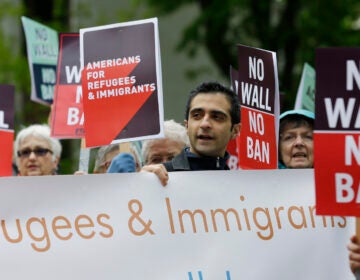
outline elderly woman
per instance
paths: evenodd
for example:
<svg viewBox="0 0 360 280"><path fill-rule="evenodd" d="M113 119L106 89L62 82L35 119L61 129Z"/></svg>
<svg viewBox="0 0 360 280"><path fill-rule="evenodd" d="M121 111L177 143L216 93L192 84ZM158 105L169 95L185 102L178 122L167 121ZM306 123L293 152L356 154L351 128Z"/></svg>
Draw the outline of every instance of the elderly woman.
<svg viewBox="0 0 360 280"><path fill-rule="evenodd" d="M279 168L313 168L314 161L313 154L313 140L314 118L314 113L306 110L298 109L300 110L292 110L284 112L280 116L279 139Z"/></svg>
<svg viewBox="0 0 360 280"><path fill-rule="evenodd" d="M35 124L21 130L17 135L14 145L14 154L16 161L16 163L20 176L31 176L52 175L56 174L61 154L62 148L59 140L51 137L49 126L45 125Z"/></svg>
<svg viewBox="0 0 360 280"><path fill-rule="evenodd" d="M170 161L183 150L183 148L189 144L189 141L185 127L179 123L178 123L173 120L166 120L164 123L164 133L165 137L161 138L146 140L143 141L142 150L142 157L144 161L144 165L153 164L157 164L165 162Z"/></svg>

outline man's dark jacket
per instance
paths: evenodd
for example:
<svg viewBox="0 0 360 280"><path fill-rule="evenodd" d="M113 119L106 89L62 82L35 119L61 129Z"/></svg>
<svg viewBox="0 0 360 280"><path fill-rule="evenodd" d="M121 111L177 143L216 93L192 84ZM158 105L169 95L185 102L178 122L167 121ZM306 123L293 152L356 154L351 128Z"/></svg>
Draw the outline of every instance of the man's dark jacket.
<svg viewBox="0 0 360 280"><path fill-rule="evenodd" d="M200 157L190 152L188 147L183 149L181 153L175 157L170 161L163 163L166 168L168 172L175 171L179 171L212 170L230 170L226 163L230 155L226 151L225 157Z"/></svg>

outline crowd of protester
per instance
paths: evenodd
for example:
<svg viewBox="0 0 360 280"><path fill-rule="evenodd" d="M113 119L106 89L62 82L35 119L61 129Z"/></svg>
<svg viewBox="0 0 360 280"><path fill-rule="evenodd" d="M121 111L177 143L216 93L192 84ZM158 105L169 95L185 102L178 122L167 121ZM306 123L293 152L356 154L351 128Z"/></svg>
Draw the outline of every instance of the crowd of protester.
<svg viewBox="0 0 360 280"><path fill-rule="evenodd" d="M164 125L164 137L145 140L141 141L141 156L133 150L132 143L128 143L129 149L124 151L120 148L122 144L112 144L98 148L94 168L91 173L117 173L142 171L159 172L158 168L165 168L170 171L183 170L228 169L227 162L229 155L226 150L229 141L237 136L240 131L240 105L236 94L230 89L216 82L208 82L201 84L190 93L185 110L185 120L183 125L172 120L165 120ZM46 175L56 175L60 160L62 147L59 140L50 136L50 126L43 124L36 124L19 130L14 143L14 162L19 176ZM291 110L280 114L279 137L279 168L313 168L313 143L314 113L304 110ZM178 154L188 161L185 166L178 166L179 161ZM209 157L205 160L199 159L203 157Z"/></svg>
<svg viewBox="0 0 360 280"><path fill-rule="evenodd" d="M164 121L164 137L142 141L141 160L129 144L130 150L122 151L119 144L113 144L98 148L93 173L153 172L157 175L161 183L165 186L169 179L169 172L180 171L213 170L229 170L227 163L229 156L227 149L228 142L239 134L241 125L240 120L240 106L237 95L230 89L216 82L207 82L201 84L190 92L185 110L185 120L183 125L172 120ZM29 176L56 175L61 157L62 147L60 141L50 136L50 126L43 124L34 124L20 130L17 134L14 144L14 156L15 168L18 176ZM314 168L313 143L313 133L315 116L313 112L302 110L291 110L284 112L280 115L279 122L278 168ZM357 238L354 234L348 244L350 268L354 274L360 267L360 245Z"/></svg>

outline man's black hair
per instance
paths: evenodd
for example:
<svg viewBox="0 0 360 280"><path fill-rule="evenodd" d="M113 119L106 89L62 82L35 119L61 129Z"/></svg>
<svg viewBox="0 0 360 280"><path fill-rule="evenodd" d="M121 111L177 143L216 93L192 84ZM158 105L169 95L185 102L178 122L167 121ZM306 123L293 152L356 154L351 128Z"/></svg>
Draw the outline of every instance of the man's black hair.
<svg viewBox="0 0 360 280"><path fill-rule="evenodd" d="M225 95L229 101L231 105L231 109L230 113L232 125L240 123L240 105L237 94L229 88L228 88L217 82L204 82L199 85L193 90L190 93L187 101L185 115L185 119L188 120L190 108L190 105L195 96L197 96L199 93L204 94L214 94L219 93Z"/></svg>

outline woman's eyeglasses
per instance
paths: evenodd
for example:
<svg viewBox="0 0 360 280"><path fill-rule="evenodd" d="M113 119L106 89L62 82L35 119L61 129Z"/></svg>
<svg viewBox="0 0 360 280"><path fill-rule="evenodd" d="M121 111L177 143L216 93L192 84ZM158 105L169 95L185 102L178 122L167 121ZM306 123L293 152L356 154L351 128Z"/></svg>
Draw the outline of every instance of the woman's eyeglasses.
<svg viewBox="0 0 360 280"><path fill-rule="evenodd" d="M31 154L32 153L33 153L37 156L43 157L44 156L48 153L53 153L50 149L44 148L37 148L33 149L24 149L17 152L18 157L24 158L28 158Z"/></svg>

